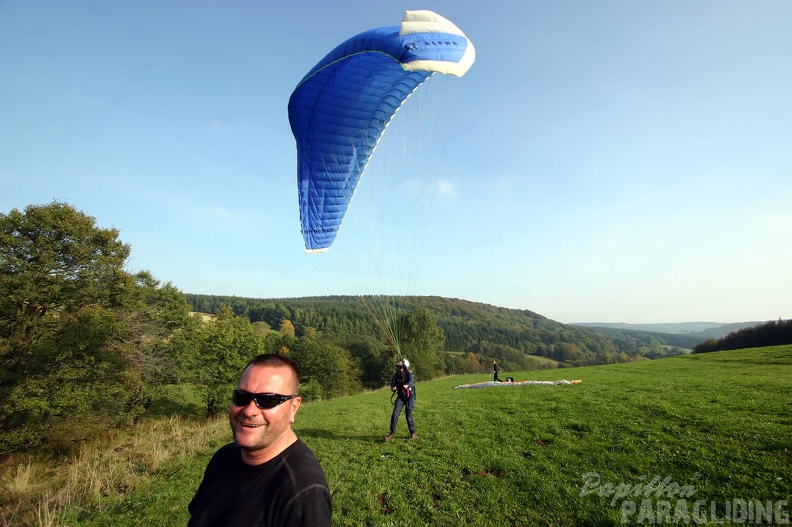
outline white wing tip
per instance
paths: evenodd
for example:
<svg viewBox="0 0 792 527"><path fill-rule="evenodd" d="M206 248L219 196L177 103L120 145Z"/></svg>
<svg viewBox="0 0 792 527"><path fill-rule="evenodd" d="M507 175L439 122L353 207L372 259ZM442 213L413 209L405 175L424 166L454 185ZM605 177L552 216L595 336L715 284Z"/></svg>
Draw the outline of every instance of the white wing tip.
<svg viewBox="0 0 792 527"><path fill-rule="evenodd" d="M405 69L413 71L433 71L462 77L470 68L475 61L475 49L469 38L454 24L440 15L430 10L407 10L401 23L400 36L421 33L443 33L459 35L466 39L467 45L465 52L461 60L457 63L441 61L415 61L402 65Z"/></svg>

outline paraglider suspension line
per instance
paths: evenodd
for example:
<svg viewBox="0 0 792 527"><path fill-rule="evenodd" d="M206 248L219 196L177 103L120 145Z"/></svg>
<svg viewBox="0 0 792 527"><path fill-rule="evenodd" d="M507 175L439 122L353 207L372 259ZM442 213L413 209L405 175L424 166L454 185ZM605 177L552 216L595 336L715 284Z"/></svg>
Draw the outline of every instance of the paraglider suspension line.
<svg viewBox="0 0 792 527"><path fill-rule="evenodd" d="M360 294L360 298L366 308L378 326L385 335L391 345L394 353L393 358L396 359L399 353L399 347L396 342L392 331L388 331L386 324L390 327L390 323L388 319L388 310L385 309L384 313L385 321L385 325L377 316L369 305L364 296Z"/></svg>

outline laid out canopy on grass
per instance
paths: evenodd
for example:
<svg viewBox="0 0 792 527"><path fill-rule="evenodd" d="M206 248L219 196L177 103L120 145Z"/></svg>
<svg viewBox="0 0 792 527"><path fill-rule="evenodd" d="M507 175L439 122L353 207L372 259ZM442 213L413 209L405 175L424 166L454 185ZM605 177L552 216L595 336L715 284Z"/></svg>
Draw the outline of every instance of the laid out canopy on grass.
<svg viewBox="0 0 792 527"><path fill-rule="evenodd" d="M504 382L494 381L489 381L455 386L455 389L466 388L476 388L499 387L522 386L531 386L536 385L547 386L572 385L581 384L583 380L575 380L535 381L523 380L521 381L508 381Z"/></svg>

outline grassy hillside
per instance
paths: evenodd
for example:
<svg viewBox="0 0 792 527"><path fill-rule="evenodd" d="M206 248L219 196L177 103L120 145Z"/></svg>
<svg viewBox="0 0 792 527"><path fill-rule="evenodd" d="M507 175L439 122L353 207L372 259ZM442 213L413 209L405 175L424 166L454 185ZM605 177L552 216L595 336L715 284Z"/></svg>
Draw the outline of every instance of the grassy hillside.
<svg viewBox="0 0 792 527"><path fill-rule="evenodd" d="M568 386L530 386L456 390L454 386L490 379L485 374L453 377L417 384L417 441L408 440L403 416L394 442L384 444L390 413L389 392L379 391L303 406L297 417L296 431L320 458L334 495L334 526L621 525L623 507L627 524L640 523L641 501L647 499L641 517L671 524L681 496L691 524L695 500L703 500L698 519L720 519L736 503L750 503L752 517L765 508L792 496L792 410L788 401L792 388L792 345L593 367L505 373L518 379L581 379L583 384ZM37 508L53 518L47 525L186 525L186 508L212 452L231 437L224 420L201 425L171 419L149 424L148 438L118 438L106 442L105 450L135 468L141 478L106 484L92 499L67 504L65 516ZM157 463L140 461L158 450L168 451ZM644 493L644 487L654 480L656 491ZM614 497L615 489L628 496Z"/></svg>

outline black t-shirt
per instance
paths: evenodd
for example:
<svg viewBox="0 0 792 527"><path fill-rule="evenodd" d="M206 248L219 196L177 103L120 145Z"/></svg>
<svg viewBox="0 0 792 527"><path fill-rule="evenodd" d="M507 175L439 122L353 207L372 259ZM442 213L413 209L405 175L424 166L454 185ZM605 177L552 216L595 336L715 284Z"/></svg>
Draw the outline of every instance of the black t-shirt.
<svg viewBox="0 0 792 527"><path fill-rule="evenodd" d="M210 461L206 469L203 480L188 507L191 517L187 527L234 526L287 527L323 527L331 525L332 499L322 468L310 449L299 439L275 458L261 465L253 466L246 464L242 459L239 447L232 443L221 447Z"/></svg>

